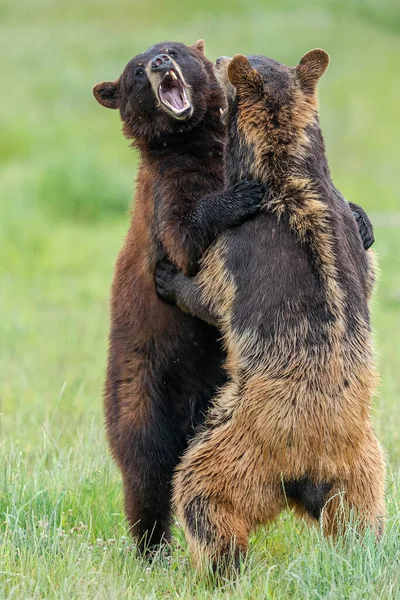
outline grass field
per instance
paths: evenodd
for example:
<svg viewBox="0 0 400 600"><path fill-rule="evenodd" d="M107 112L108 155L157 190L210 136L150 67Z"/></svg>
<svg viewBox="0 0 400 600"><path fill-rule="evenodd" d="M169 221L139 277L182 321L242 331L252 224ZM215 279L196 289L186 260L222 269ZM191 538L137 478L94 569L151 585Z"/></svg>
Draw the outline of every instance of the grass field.
<svg viewBox="0 0 400 600"><path fill-rule="evenodd" d="M287 599L400 599L400 368L400 211L398 189L400 10L397 0L257 1L153 2L89 0L14 2L0 0L0 65L3 86L0 119L0 599L260 598ZM374 408L375 425L388 456L387 498L388 514L386 533L378 546L368 536L361 542L353 529L336 546L285 514L270 530L261 530L253 536L247 568L238 580L214 590L191 569L182 531L177 527L171 555L148 565L135 557L123 517L120 476L110 459L104 439L101 396L105 364L108 323L107 304L113 264L128 224L128 210L135 174L136 156L122 137L117 113L100 108L91 97L91 86L99 80L116 78L132 55L163 39L173 39L191 43L204 36L210 57L238 52L268 54L294 65L305 51L319 45L331 53L332 64L321 85L322 121L335 182L347 197L366 207L376 224L376 250L380 258L381 278L372 315L382 380Z"/></svg>

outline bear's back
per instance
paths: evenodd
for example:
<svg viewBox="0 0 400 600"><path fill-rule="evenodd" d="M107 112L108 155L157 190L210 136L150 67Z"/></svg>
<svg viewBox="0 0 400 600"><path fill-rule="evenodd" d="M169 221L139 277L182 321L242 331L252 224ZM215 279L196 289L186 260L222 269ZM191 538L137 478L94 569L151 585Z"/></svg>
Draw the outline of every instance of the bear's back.
<svg viewBox="0 0 400 600"><path fill-rule="evenodd" d="M298 335L302 329L311 345L323 343L326 338L326 326L335 319L327 299L326 287L317 263L308 245L302 242L289 224L289 214L284 214L279 220L275 213L266 211L240 227L225 234L225 267L235 283L235 293L231 315L231 327L241 333L247 330L257 331L257 339L261 338L267 343L272 343L284 335L291 336ZM368 276L368 262L354 218L348 205L333 186L331 196L326 200L331 216L328 220L332 243L331 250L336 268L338 286L343 295L344 315L350 327L361 318L364 323L369 323L369 317L366 293L366 280ZM304 336L302 342L307 341Z"/></svg>

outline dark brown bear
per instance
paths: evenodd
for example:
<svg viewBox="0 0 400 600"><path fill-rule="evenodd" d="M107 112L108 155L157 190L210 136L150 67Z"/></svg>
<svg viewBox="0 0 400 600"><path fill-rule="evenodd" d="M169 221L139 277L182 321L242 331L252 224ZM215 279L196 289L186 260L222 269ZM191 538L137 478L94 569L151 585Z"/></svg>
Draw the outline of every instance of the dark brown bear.
<svg viewBox="0 0 400 600"><path fill-rule="evenodd" d="M111 326L105 396L106 427L111 450L123 474L125 508L131 529L142 550L170 537L171 482L173 471L195 428L202 420L212 397L225 380L225 373L222 367L223 351L215 328L161 301L155 292L154 273L156 262L166 256L183 270L190 272L203 252L221 231L239 224L257 210L263 194L258 184L241 183L222 195L215 193L223 187L222 156L225 130L220 121L220 111L225 105L224 95L214 76L212 64L204 55L204 42L199 41L193 47L171 42L157 44L131 60L117 81L98 83L93 90L95 98L105 107L119 109L125 136L133 140L140 154L134 214L127 238L116 263L111 300Z"/></svg>
<svg viewBox="0 0 400 600"><path fill-rule="evenodd" d="M196 563L211 560L214 567L246 550L251 529L275 519L288 505L310 520L322 519L325 533L336 533L351 507L362 524L369 524L379 536L384 509L384 459L371 425L370 406L376 383L368 305L374 279L370 253L365 253L350 209L332 183L319 124L316 87L330 60L323 50L314 50L305 55L295 69L261 56L247 58L240 55L219 65L220 72L227 70L231 96L228 111L227 178L231 186L241 178L263 180L267 190L260 215L238 228L222 235L204 255L200 274L192 279L165 267L156 273L161 293L184 309L220 327L226 347L229 380L216 397L203 431L196 436L182 460L175 475L175 503ZM342 496L344 511L338 510Z"/></svg>

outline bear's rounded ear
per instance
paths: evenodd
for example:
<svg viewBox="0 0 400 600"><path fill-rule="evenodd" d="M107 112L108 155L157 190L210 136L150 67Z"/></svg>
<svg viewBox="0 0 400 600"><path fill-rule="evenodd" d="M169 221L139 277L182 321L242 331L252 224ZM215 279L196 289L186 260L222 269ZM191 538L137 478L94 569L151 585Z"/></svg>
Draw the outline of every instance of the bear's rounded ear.
<svg viewBox="0 0 400 600"><path fill-rule="evenodd" d="M260 89L261 82L261 78L258 72L252 68L248 59L244 55L236 54L228 64L228 77L231 84L236 87L237 91L240 93L246 92L248 90Z"/></svg>
<svg viewBox="0 0 400 600"><path fill-rule="evenodd" d="M112 82L101 82L96 84L93 88L93 94L96 100L102 105L107 108L114 109L119 108L119 80Z"/></svg>
<svg viewBox="0 0 400 600"><path fill-rule="evenodd" d="M296 68L296 72L301 84L305 91L314 92L318 81L325 72L328 67L330 60L329 54L321 49L315 49L306 53L302 58Z"/></svg>
<svg viewBox="0 0 400 600"><path fill-rule="evenodd" d="M191 46L191 48L197 50L202 54L205 56L205 41L202 39L200 39Z"/></svg>

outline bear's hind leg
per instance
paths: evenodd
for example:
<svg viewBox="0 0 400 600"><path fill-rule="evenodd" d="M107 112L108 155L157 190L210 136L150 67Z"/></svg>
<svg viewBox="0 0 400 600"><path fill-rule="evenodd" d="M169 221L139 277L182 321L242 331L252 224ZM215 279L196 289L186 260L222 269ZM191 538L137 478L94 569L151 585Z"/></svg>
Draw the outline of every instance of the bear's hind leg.
<svg viewBox="0 0 400 600"><path fill-rule="evenodd" d="M192 556L196 565L201 568L211 566L214 571L225 573L239 568L240 559L247 551L249 533L254 526L274 519L284 507L284 498L279 479L273 485L268 483L271 478L266 461L259 447L252 445L251 438L244 435L240 428L236 432L234 426L224 424L216 428L208 430L197 437L196 441L188 450L177 469L174 480L174 498L178 517L183 526Z"/></svg>
<svg viewBox="0 0 400 600"><path fill-rule="evenodd" d="M228 503L220 500L207 498L206 496L199 494L186 502L183 507L183 522L190 551L196 565L203 567L210 566L213 572L226 573L233 571L239 571L241 558L245 555L250 531L249 523Z"/></svg>
<svg viewBox="0 0 400 600"><path fill-rule="evenodd" d="M152 552L162 544L170 541L170 526L171 510L170 506L171 486L168 480L172 477L172 472L168 475L154 472L150 474L135 468L133 463L127 470L122 469L124 485L124 499L125 513L129 524L130 532L136 539L138 552L143 555L149 556Z"/></svg>
<svg viewBox="0 0 400 600"><path fill-rule="evenodd" d="M125 512L130 528L130 532L136 540L139 553L149 555L161 544L169 541L170 537L171 506L172 496L172 479L174 470L185 447L186 439L184 434L176 424L176 420L167 418L157 413L152 420L140 427L138 423L127 424L119 429L118 452L117 458L123 475Z"/></svg>
<svg viewBox="0 0 400 600"><path fill-rule="evenodd" d="M338 482L329 494L330 498L327 502L322 515L324 532L329 535L336 535L345 529L349 516L349 511L353 511L357 529L362 530L369 526L375 533L378 540L383 532L383 522L385 514L384 486L385 470L383 455L378 441L373 432L369 431L366 437L366 442L352 465L350 475L345 482Z"/></svg>

